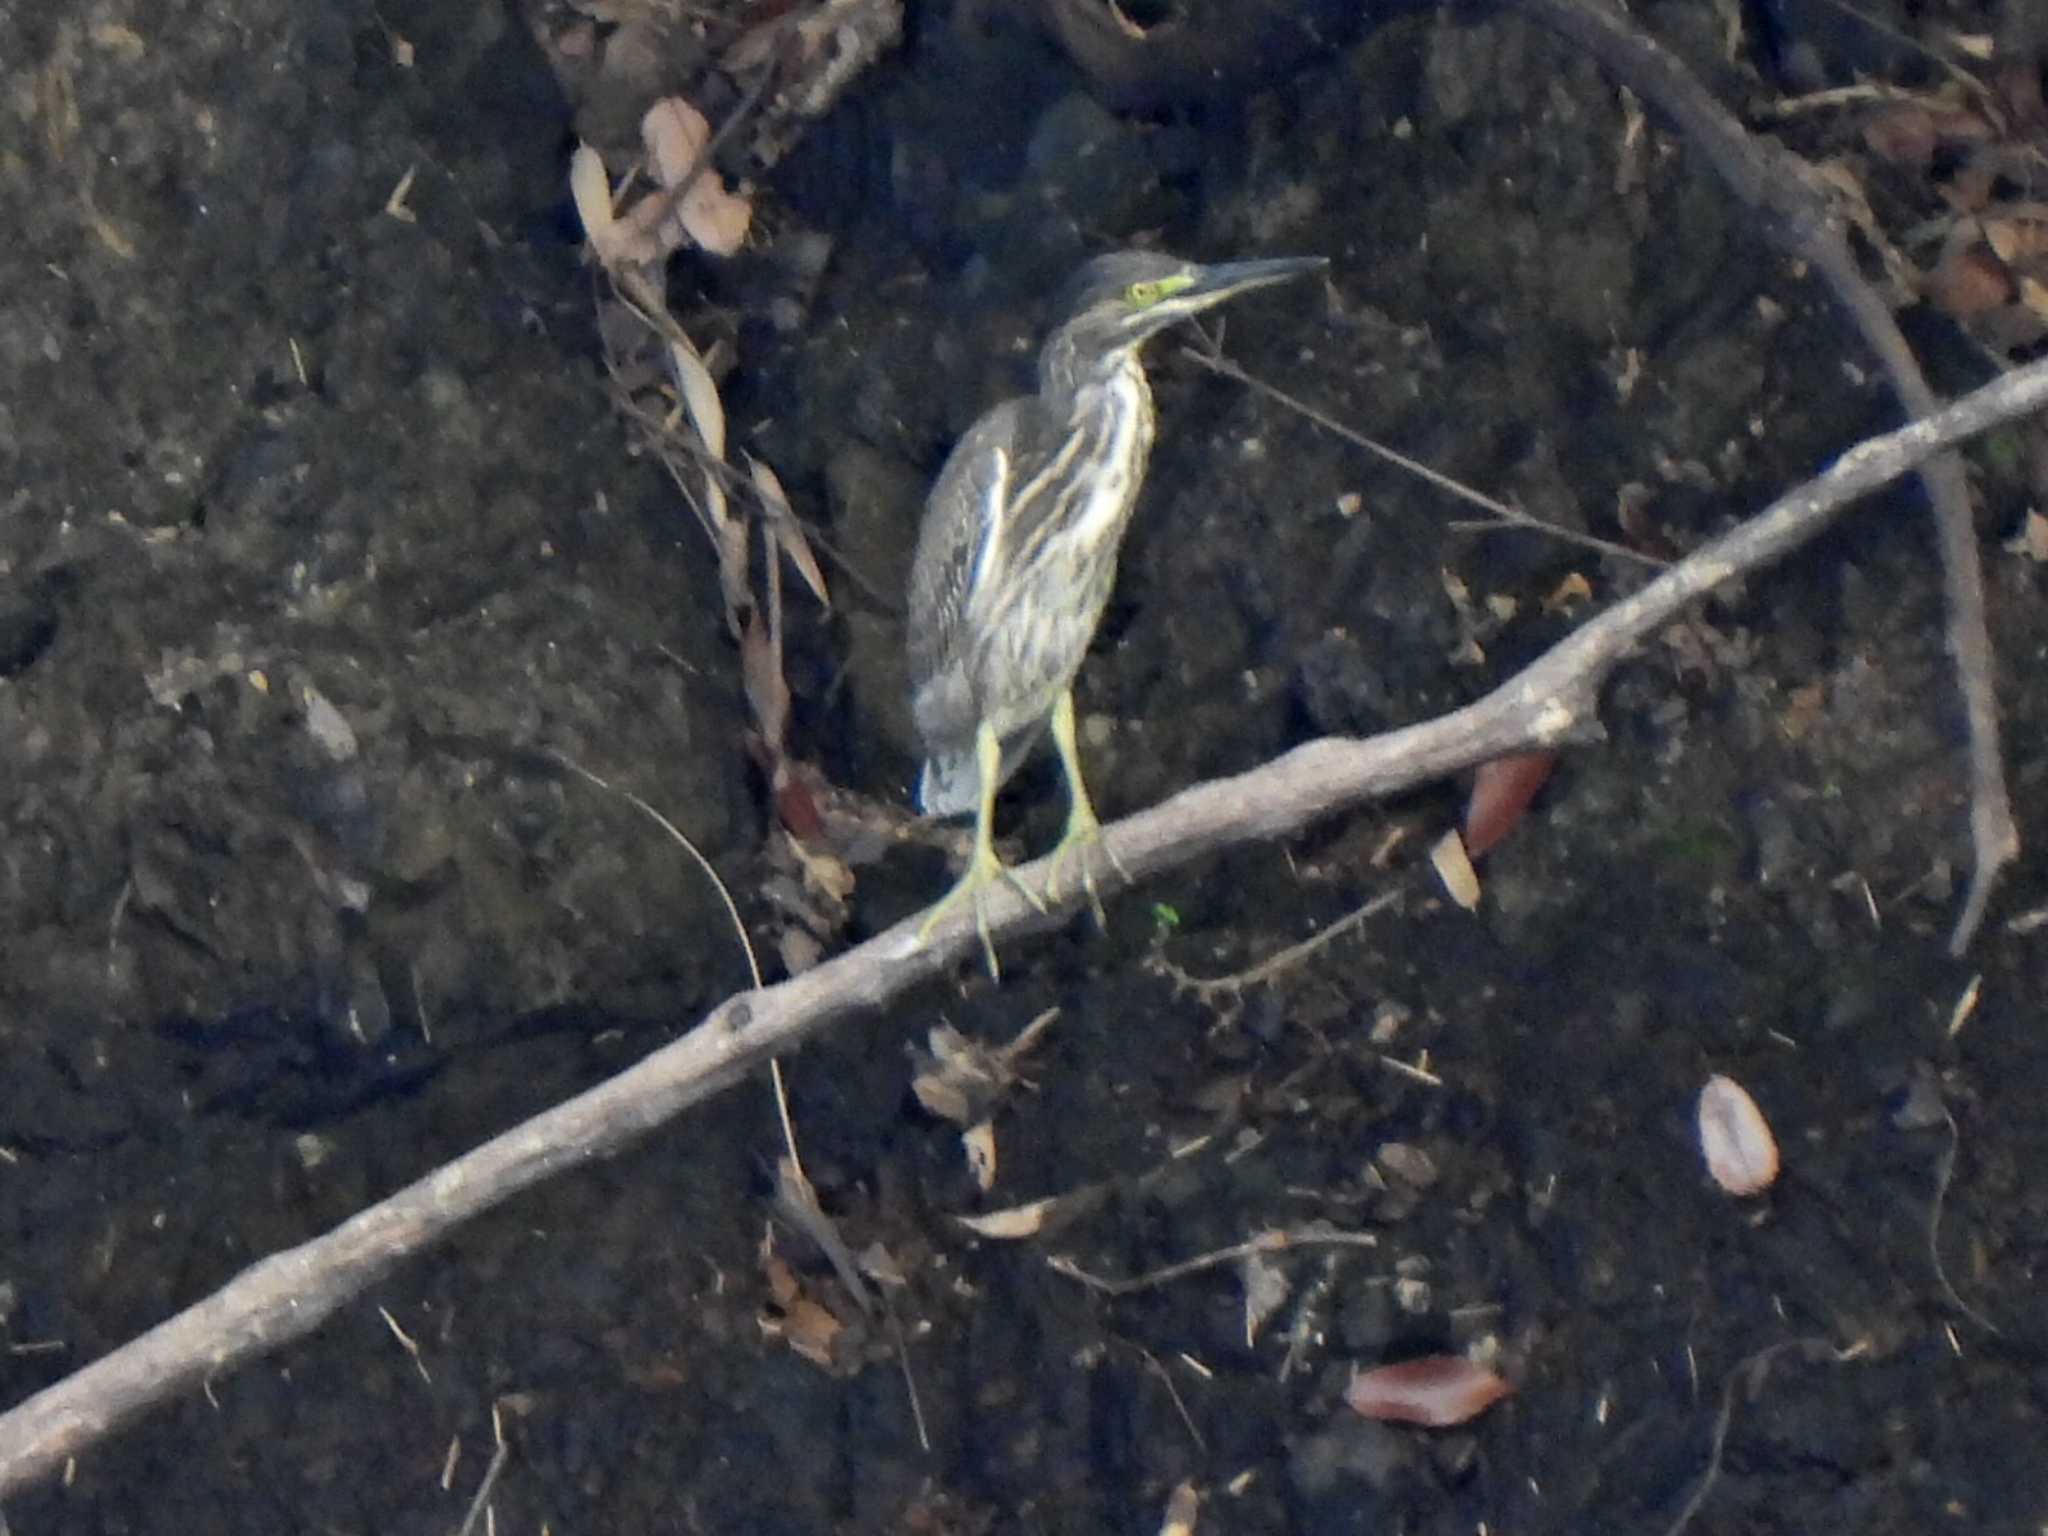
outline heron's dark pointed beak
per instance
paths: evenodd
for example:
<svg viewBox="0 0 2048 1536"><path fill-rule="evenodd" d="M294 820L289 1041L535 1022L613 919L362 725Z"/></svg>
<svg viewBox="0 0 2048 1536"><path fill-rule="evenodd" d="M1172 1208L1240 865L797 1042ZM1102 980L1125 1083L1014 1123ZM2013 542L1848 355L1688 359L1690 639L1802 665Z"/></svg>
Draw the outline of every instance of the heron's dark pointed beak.
<svg viewBox="0 0 2048 1536"><path fill-rule="evenodd" d="M1172 303L1203 309L1249 290L1278 283L1327 268L1329 260L1323 257L1262 259L1218 264L1196 269L1193 284L1174 297Z"/></svg>

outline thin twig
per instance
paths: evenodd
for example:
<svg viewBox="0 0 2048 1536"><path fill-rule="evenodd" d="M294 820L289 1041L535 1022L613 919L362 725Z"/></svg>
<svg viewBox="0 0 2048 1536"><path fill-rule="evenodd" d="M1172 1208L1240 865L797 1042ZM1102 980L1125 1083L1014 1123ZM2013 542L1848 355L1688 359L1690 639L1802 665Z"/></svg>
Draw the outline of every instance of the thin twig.
<svg viewBox="0 0 2048 1536"><path fill-rule="evenodd" d="M1292 395L1250 374L1212 345L1209 350L1183 346L1182 354L1213 372L1233 380L1270 399L1334 435L1405 470L1446 491L1493 514L1498 521L1493 526L1537 532L1565 542L1656 569L1666 568L1668 562L1613 541L1546 521L1510 504L1489 496L1359 432Z"/></svg>
<svg viewBox="0 0 2048 1536"><path fill-rule="evenodd" d="M921 1399L908 1349L908 1340L893 1300L886 1289L879 1289L878 1293L890 1327L905 1386L913 1423L921 1450L929 1454L932 1447Z"/></svg>
<svg viewBox="0 0 2048 1536"><path fill-rule="evenodd" d="M1209 978L1194 976L1163 956L1155 963L1174 986L1190 990L1198 1000L1208 1005L1218 994L1234 995L1256 985L1270 982L1305 962L1328 944L1361 926L1366 920L1401 899L1403 890L1399 886L1381 893L1304 940L1283 949L1263 961L1224 976Z"/></svg>
<svg viewBox="0 0 2048 1536"><path fill-rule="evenodd" d="M1247 1240L1132 1276L1123 1278L1097 1276L1066 1256L1048 1256L1046 1263L1058 1273L1109 1295L1130 1295L1256 1255L1316 1247L1378 1247L1375 1233L1340 1231L1320 1226L1295 1229L1270 1229Z"/></svg>
<svg viewBox="0 0 2048 1536"><path fill-rule="evenodd" d="M712 863L688 837L657 809L632 791L611 783L559 750L547 749L547 756L599 789L620 797L662 828L699 866L721 898L745 956L754 988L758 990L764 985L763 974L750 938L733 897Z"/></svg>
<svg viewBox="0 0 2048 1536"><path fill-rule="evenodd" d="M752 942L731 893L709 859L671 820L634 792L612 784L559 751L550 749L548 756L599 789L618 795L656 823L691 856L708 878L724 904L747 961L754 988L759 991L765 983ZM808 1190L810 1184L803 1168L779 1058L769 1061L775 1103L786 1150L796 1181Z"/></svg>
<svg viewBox="0 0 2048 1536"><path fill-rule="evenodd" d="M1946 1196L1952 1183L1959 1149L1959 1128L1952 1112L1944 1104L1943 1116L1949 1135L1949 1142L1938 1162L1927 1230L1928 1255L1937 1281L1950 1304L1970 1320L1995 1337L2002 1332L1985 1316L1965 1302L1949 1279L1939 1248L1939 1234Z"/></svg>
<svg viewBox="0 0 2048 1536"><path fill-rule="evenodd" d="M499 1409L494 1405L492 1414L495 1443L495 1450L456 1536L471 1536L488 1505L489 1499L509 1457L509 1445L503 1435Z"/></svg>
<svg viewBox="0 0 2048 1536"><path fill-rule="evenodd" d="M1133 1340L1111 1336L1110 1342L1131 1350L1142 1359L1148 1372L1153 1375L1165 1389L1198 1453L1206 1455L1209 1447L1166 1367L1152 1352Z"/></svg>

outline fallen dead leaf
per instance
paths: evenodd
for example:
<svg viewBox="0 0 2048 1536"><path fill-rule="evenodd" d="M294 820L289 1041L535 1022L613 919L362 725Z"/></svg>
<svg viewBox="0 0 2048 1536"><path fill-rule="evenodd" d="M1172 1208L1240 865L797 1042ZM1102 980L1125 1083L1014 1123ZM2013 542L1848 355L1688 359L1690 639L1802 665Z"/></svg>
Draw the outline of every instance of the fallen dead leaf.
<svg viewBox="0 0 2048 1536"><path fill-rule="evenodd" d="M1929 303L1952 318L1966 319L1989 312L2012 301L2013 285L2010 275L1990 250L1982 245L1955 245L1946 250L1937 264L1923 279L1923 292Z"/></svg>
<svg viewBox="0 0 2048 1536"><path fill-rule="evenodd" d="M955 1220L968 1229L982 1236L1000 1240L1019 1240L1037 1235L1060 1203L1060 1197L1048 1197L1020 1205L975 1216L955 1216Z"/></svg>
<svg viewBox="0 0 2048 1536"><path fill-rule="evenodd" d="M1547 614L1568 613L1592 601L1594 594L1590 583L1583 574L1575 571L1566 576L1543 600L1543 609Z"/></svg>
<svg viewBox="0 0 2048 1536"><path fill-rule="evenodd" d="M1200 1497L1193 1483L1184 1481L1175 1487L1170 1495L1158 1536L1194 1536L1200 1505Z"/></svg>
<svg viewBox="0 0 2048 1536"><path fill-rule="evenodd" d="M1246 1256L1240 1266L1240 1278L1244 1293L1245 1341L1248 1349L1254 1345L1263 1326L1288 1299L1292 1287L1286 1271L1262 1253L1255 1251Z"/></svg>
<svg viewBox="0 0 2048 1536"><path fill-rule="evenodd" d="M726 418L719 390L703 357L686 338L671 339L668 349L671 372L686 413L711 460L724 460L726 445Z"/></svg>
<svg viewBox="0 0 2048 1536"><path fill-rule="evenodd" d="M829 610L831 602L824 576L778 478L769 465L748 455L749 473L767 516L770 535L795 568L821 606Z"/></svg>
<svg viewBox="0 0 2048 1536"><path fill-rule="evenodd" d="M1932 112L1920 105L1906 105L1874 116L1864 123L1862 133L1865 144L1877 155L1888 162L1913 168L1924 168L1932 162L1938 141Z"/></svg>
<svg viewBox="0 0 2048 1536"><path fill-rule="evenodd" d="M603 259L603 247L616 222L611 197L609 178L600 153L587 143L580 143L570 159L570 183L573 201L587 237Z"/></svg>
<svg viewBox="0 0 2048 1536"><path fill-rule="evenodd" d="M678 95L656 100L642 119L642 140L657 181L665 191L673 191L692 173L711 138L710 124L696 108ZM707 168L684 193L674 212L674 220L684 235L709 253L726 257L736 253L744 242L751 220L751 202L728 191L716 170Z"/></svg>
<svg viewBox="0 0 2048 1536"><path fill-rule="evenodd" d="M740 645L743 688L762 736L773 751L780 752L785 737L791 702L790 692L783 674L770 627L758 611L752 611L745 618Z"/></svg>
<svg viewBox="0 0 2048 1536"><path fill-rule="evenodd" d="M780 1324L781 1336L799 1356L828 1371L836 1370L838 1363L833 1349L846 1326L824 1306L806 1297L799 1297L784 1311Z"/></svg>
<svg viewBox="0 0 2048 1536"><path fill-rule="evenodd" d="M989 1120L982 1120L962 1133L961 1140L969 1171L980 1191L987 1194L997 1178L998 1156L993 1122Z"/></svg>
<svg viewBox="0 0 2048 1536"><path fill-rule="evenodd" d="M1468 911L1476 910L1481 898L1481 886L1460 834L1454 829L1444 834L1431 848L1430 859L1447 893L1456 904Z"/></svg>
<svg viewBox="0 0 2048 1536"><path fill-rule="evenodd" d="M2048 517L2035 509L2029 509L2018 533L2003 546L2008 552L2023 555L2037 563L2048 562Z"/></svg>
<svg viewBox="0 0 2048 1536"><path fill-rule="evenodd" d="M1722 1189L1739 1197L1759 1194L1777 1179L1780 1163L1777 1142L1761 1110L1747 1090L1728 1076L1716 1074L1704 1085L1698 1097L1696 1115L1699 1140L1711 1176Z"/></svg>
<svg viewBox="0 0 2048 1536"><path fill-rule="evenodd" d="M1512 1385L1494 1372L1461 1356L1446 1355L1425 1357L1381 1366L1356 1375L1345 1392L1347 1404L1366 1418L1441 1428L1466 1423L1514 1391Z"/></svg>
<svg viewBox="0 0 2048 1536"><path fill-rule="evenodd" d="M1517 825L1555 768L1556 754L1547 752L1515 753L1483 763L1476 771L1466 809L1463 828L1463 846L1468 859L1477 859L1499 844Z"/></svg>

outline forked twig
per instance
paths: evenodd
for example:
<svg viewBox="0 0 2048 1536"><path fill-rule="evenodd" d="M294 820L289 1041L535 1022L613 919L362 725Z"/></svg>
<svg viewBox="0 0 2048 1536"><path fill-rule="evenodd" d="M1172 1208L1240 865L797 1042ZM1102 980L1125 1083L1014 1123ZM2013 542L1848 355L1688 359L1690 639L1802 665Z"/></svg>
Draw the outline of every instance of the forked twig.
<svg viewBox="0 0 2048 1536"><path fill-rule="evenodd" d="M1102 1293L1118 1296L1130 1295L1255 1256L1320 1247L1377 1248L1378 1240L1374 1233L1345 1231L1318 1225L1301 1228L1265 1230L1245 1241L1209 1251L1130 1277L1105 1277L1083 1269L1076 1261L1061 1255L1047 1256L1046 1264L1056 1272Z"/></svg>

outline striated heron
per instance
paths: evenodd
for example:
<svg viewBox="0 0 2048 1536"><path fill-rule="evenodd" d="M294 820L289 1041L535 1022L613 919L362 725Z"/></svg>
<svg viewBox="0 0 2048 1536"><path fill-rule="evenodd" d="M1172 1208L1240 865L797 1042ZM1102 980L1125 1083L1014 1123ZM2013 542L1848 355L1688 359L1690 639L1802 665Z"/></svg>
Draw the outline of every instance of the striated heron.
<svg viewBox="0 0 2048 1536"><path fill-rule="evenodd" d="M1070 792L1070 812L1046 887L1054 895L1063 860L1079 854L1083 885L1095 895L1087 857L1100 829L1078 765L1071 685L1112 590L1120 544L1134 507L1155 433L1156 415L1139 352L1151 335L1241 293L1320 269L1324 258L1268 259L1204 266L1141 250L1099 256L1078 272L1040 357L1037 394L1005 401L982 416L956 445L928 498L910 579L908 644L914 721L927 754L917 794L927 816L976 815L974 852L964 877L927 917L924 935L961 900L972 900L991 974L997 967L982 900L989 884L1010 874L994 848L992 825L996 793L1050 724Z"/></svg>

